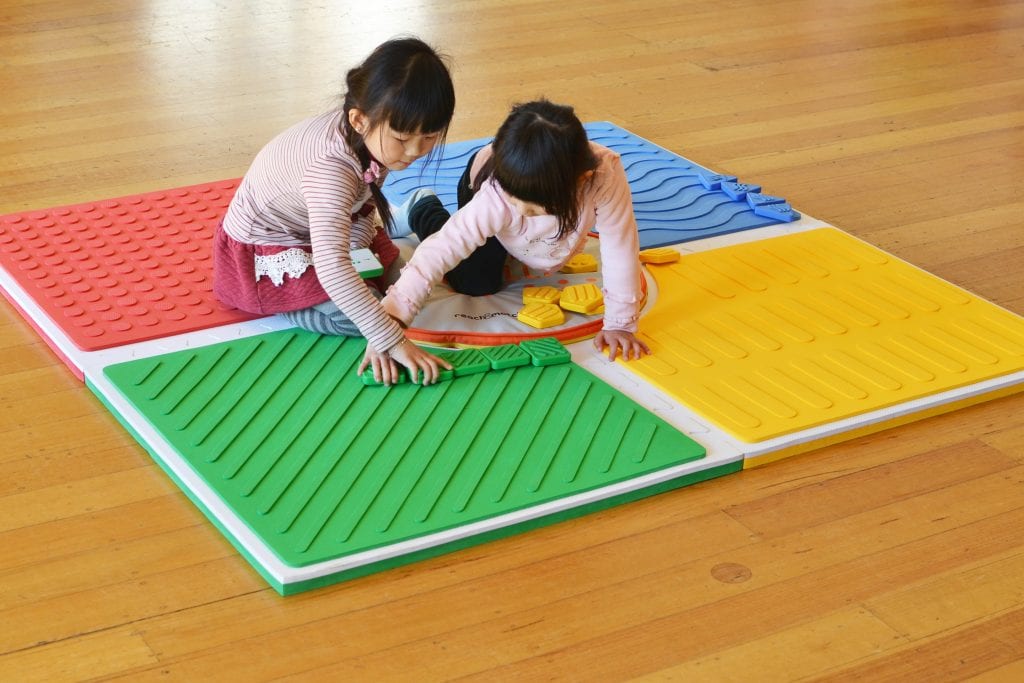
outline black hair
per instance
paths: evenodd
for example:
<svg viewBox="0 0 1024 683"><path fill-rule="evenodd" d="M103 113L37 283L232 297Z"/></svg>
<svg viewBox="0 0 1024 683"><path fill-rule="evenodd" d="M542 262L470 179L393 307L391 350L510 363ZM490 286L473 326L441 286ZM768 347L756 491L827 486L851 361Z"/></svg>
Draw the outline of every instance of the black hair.
<svg viewBox="0 0 1024 683"><path fill-rule="evenodd" d="M343 99L342 135L360 161L363 171L370 167L371 156L363 138L349 123L349 111L355 107L368 117L370 131L385 122L394 131L402 133L438 133L436 149L444 144L455 105L455 94L449 71L441 55L420 39L413 37L391 39L380 45L358 66L349 70L346 76L346 92ZM389 225L392 221L389 205L376 183L369 183L372 197L384 224Z"/></svg>
<svg viewBox="0 0 1024 683"><path fill-rule="evenodd" d="M493 154L483 166L474 181L476 189L489 177L493 177L506 193L518 199L539 205L559 220L558 239L576 228L579 220L579 200L580 180L584 173L595 170L598 164L583 127L572 107L542 99L531 102L515 104L493 140Z"/></svg>

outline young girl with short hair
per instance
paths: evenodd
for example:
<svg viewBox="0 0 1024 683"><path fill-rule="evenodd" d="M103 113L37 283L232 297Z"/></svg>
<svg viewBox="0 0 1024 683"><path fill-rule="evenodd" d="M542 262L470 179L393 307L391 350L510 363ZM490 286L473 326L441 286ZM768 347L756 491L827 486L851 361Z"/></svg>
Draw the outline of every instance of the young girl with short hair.
<svg viewBox="0 0 1024 683"><path fill-rule="evenodd" d="M434 287L444 276L455 291L475 296L494 293L503 286L504 261L509 254L534 270L557 271L584 248L589 230L598 229L605 312L603 328L593 340L598 351L607 348L609 357L638 358L650 350L635 334L642 301L639 239L628 182L618 154L590 140L571 107L540 100L515 106L491 143L471 158L458 187L459 210L451 217L433 193L420 191L404 207L397 224L415 233L422 241L381 304L395 318L409 325Z"/></svg>

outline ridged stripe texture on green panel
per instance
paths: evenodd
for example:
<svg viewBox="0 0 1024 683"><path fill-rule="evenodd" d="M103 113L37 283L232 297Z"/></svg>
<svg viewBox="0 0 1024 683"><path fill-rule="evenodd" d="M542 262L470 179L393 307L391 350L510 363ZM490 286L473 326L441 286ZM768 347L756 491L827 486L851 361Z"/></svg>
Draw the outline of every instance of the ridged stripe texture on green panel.
<svg viewBox="0 0 1024 683"><path fill-rule="evenodd" d="M104 371L111 381L168 442L282 561L294 567L307 565L438 532L629 479L703 457L702 447L575 364L520 368L470 375L427 387L408 384L368 391L356 374L366 342L290 330L114 365Z"/></svg>

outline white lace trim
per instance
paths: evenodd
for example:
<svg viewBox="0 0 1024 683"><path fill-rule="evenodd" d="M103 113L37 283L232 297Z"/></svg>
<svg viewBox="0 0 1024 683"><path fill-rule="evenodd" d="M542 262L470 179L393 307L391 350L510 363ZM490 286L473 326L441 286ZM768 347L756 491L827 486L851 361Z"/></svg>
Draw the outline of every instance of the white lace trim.
<svg viewBox="0 0 1024 683"><path fill-rule="evenodd" d="M275 286L283 286L285 273L294 279L300 277L313 263L311 254L300 248L292 248L276 254L255 256L255 273L257 282L261 276L267 276Z"/></svg>

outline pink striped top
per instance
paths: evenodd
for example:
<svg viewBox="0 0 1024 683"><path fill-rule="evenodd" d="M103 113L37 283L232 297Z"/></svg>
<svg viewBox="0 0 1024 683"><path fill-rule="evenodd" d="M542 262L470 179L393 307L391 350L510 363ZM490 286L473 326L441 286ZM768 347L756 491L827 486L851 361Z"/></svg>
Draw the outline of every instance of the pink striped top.
<svg viewBox="0 0 1024 683"><path fill-rule="evenodd" d="M317 276L330 298L355 324L375 349L385 352L404 338L401 328L383 309L350 262L350 249L369 247L376 231L375 214L352 221L352 217L371 196L369 188L363 179L359 161L344 140L340 130L342 110L335 110L300 122L275 137L257 155L235 194L223 222L223 228L231 238L247 244L310 246Z"/></svg>

